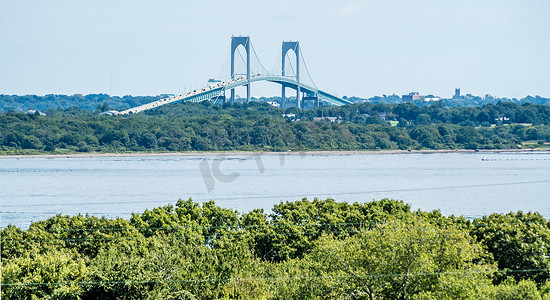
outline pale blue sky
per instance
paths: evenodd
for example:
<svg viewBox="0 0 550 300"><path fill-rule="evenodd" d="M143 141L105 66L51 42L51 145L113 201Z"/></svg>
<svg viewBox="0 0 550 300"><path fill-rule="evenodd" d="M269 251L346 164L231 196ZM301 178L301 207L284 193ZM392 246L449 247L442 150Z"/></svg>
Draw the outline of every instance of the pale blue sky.
<svg viewBox="0 0 550 300"><path fill-rule="evenodd" d="M262 63L269 68L279 59L282 40L299 40L309 69L317 87L340 95L367 97L392 93L403 94L411 91L448 97L452 95L455 87L461 87L463 92L479 95L490 94L502 97L523 97L529 94L550 97L550 0L458 0L300 1L283 0L275 1L178 1L52 0L46 1L0 0L0 94L61 94L109 92L109 70L112 69L112 95L156 95L162 93L175 93L202 85L217 74L227 55L231 35L249 35ZM278 94L280 89L277 85L264 84L252 87L253 96L268 96Z"/></svg>

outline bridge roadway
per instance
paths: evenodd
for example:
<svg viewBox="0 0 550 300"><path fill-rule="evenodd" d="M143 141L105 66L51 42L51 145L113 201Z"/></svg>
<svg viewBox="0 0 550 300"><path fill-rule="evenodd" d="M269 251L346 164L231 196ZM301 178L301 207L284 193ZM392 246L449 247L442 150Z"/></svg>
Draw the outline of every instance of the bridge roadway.
<svg viewBox="0 0 550 300"><path fill-rule="evenodd" d="M220 83L180 95L162 99L122 111L118 114L132 114L151 109L164 105L181 101L192 102L198 102L208 100L220 96L225 95L225 91L248 84L248 79L243 76L229 81ZM305 92L307 96L315 96L319 97L319 101L325 102L331 105L340 105L351 104L352 102L322 91L306 84L300 83L300 87L301 91ZM258 75L251 75L250 82L267 81L277 83L296 90L299 83L295 79L287 77L274 75Z"/></svg>

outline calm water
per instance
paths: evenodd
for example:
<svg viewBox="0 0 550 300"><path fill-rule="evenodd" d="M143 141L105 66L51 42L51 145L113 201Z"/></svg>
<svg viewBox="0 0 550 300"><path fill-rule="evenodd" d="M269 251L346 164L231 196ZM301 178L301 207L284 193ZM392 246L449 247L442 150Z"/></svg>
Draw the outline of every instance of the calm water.
<svg viewBox="0 0 550 300"><path fill-rule="evenodd" d="M25 228L33 221L43 220L58 213L74 215L80 213L100 216L129 218L132 212L139 212L189 198L199 202L215 200L218 205L244 212L258 207L269 211L273 205L283 201L331 197L338 201L363 202L386 197L405 201L415 209L429 210L440 209L442 213L476 217L495 212L503 213L511 211L537 211L550 218L550 152L533 154L519 153L380 154L356 155L285 155L169 156L109 157L79 158L0 158L0 227L12 224Z"/></svg>

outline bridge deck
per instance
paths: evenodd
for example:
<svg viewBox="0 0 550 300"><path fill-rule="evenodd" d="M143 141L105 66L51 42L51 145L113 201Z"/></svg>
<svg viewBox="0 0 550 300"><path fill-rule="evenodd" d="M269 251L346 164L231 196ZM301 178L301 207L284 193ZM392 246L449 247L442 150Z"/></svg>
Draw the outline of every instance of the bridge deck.
<svg viewBox="0 0 550 300"><path fill-rule="evenodd" d="M136 113L158 107L164 105L181 101L194 102L198 102L211 99L218 96L224 95L226 90L229 90L238 87L247 85L248 81L246 77L241 77L229 81L220 83L180 95L162 99L149 103L122 111L118 114L125 114ZM306 84L300 83L300 87L301 91L318 96L321 101L329 103L332 105L340 105L351 104L352 102L322 91L310 86ZM250 82L267 81L277 83L297 90L298 82L292 78L274 75L261 75L260 74L251 76Z"/></svg>

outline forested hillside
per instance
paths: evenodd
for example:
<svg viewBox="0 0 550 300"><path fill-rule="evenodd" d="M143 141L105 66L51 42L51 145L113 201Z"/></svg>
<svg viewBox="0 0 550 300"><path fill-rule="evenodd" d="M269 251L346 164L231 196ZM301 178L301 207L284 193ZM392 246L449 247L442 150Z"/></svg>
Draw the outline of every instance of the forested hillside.
<svg viewBox="0 0 550 300"><path fill-rule="evenodd" d="M301 119L311 120L315 117L327 116L340 118L344 121L360 124L383 123L382 119L400 121L400 126L415 125L427 125L435 123L441 123L465 126L486 126L517 123L526 123L536 125L541 124L550 125L550 106L545 105L525 104L520 105L506 102L502 102L482 106L449 108L442 102L436 102L430 105L420 107L410 102L395 105L366 103L342 106L323 107L309 110L295 111Z"/></svg>
<svg viewBox="0 0 550 300"><path fill-rule="evenodd" d="M214 105L208 102L171 105L142 114L123 116L102 116L80 109L50 110L46 116L10 112L0 114L0 153L8 154L98 152L157 151L266 151L337 150L436 149L502 149L509 148L545 146L550 140L550 107L542 105L519 105L507 103L471 108L448 108L435 105L421 108L413 104L386 105L360 104L337 107L329 107L300 111L287 111L296 113L294 118L282 118L282 110L262 103ZM323 117L334 116L335 123L325 119L313 121L315 117Z"/></svg>

